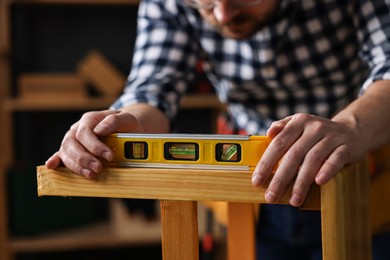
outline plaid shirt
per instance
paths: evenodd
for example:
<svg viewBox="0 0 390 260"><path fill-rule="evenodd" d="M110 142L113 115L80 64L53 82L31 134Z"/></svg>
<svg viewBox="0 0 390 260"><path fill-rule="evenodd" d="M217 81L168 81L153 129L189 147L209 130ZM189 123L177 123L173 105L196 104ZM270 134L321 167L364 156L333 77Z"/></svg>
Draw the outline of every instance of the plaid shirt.
<svg viewBox="0 0 390 260"><path fill-rule="evenodd" d="M163 111L173 120L177 112L180 99L188 90L195 76L196 63L201 58L204 62L204 71L214 87L220 100L228 105L229 111L237 126L251 134L264 134L272 121L300 112L330 117L356 98L359 92L363 94L365 89L376 79L390 79L390 0L384 0L282 0L279 12L269 25L245 40L237 40L225 38L206 22L201 17L197 10L186 6L182 0L144 0L139 6L138 29L132 68L123 95L110 107L114 109L140 102L146 102L157 107Z"/></svg>

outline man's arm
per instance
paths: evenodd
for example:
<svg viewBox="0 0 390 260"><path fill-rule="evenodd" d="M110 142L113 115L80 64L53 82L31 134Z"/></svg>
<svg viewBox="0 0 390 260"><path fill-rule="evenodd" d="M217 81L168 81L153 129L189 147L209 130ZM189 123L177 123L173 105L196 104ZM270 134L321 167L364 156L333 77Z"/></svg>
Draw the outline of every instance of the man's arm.
<svg viewBox="0 0 390 260"><path fill-rule="evenodd" d="M350 126L356 129L357 136L356 136L355 141L358 146L358 148L361 152L358 151L357 154L370 152L376 150L390 142L390 80L379 80L372 83L372 85L366 90L365 94L352 103L345 109L341 111L332 118L332 121ZM319 174L316 179L316 182L321 185L327 182L332 177L325 171ZM353 158L352 156L351 161L356 162L360 157Z"/></svg>
<svg viewBox="0 0 390 260"><path fill-rule="evenodd" d="M152 1L146 0L141 2L138 11L137 39L135 45L131 72L127 80L124 92L108 110L96 112L88 112L77 122L73 125L64 138L60 149L46 163L47 168L54 168L59 166L61 162L74 172L91 178L102 169L101 158L108 160L113 158L113 152L98 139L101 137L116 132L169 132L169 123L176 115L181 98L186 92L190 81L194 79L199 46L193 41L187 25L183 24L183 19L178 20L179 14L177 9L171 7L167 1Z"/></svg>
<svg viewBox="0 0 390 260"><path fill-rule="evenodd" d="M276 171L266 192L265 198L271 203L277 201L281 196L290 182L295 182L290 200L290 205L297 206L302 204L311 185L314 181L321 185L325 183L346 165L354 163L360 160L364 154L390 142L390 80L378 80L373 83L363 95L337 114L330 120L306 114L298 114L273 123L267 134L273 139L254 171L252 181L254 185L263 185L268 178L270 178L275 165L281 160L280 164Z"/></svg>

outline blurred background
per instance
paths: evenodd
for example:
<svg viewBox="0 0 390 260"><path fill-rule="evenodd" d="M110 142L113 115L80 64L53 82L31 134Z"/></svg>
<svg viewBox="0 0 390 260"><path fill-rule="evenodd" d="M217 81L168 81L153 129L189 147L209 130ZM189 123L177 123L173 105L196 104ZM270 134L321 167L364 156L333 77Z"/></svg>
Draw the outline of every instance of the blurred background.
<svg viewBox="0 0 390 260"><path fill-rule="evenodd" d="M136 16L139 0L0 0L0 126L0 259L8 260L39 259L161 259L159 208L158 202L149 200L131 200L96 198L37 197L36 166L44 164L45 160L58 149L65 132L85 111L106 109L121 92L125 80L131 68L131 60L136 31ZM193 94L184 102L175 127L175 131L189 133L215 133L214 124L219 108L212 91L199 66L199 76L193 87ZM205 233L222 234L224 229L215 224L210 212L200 207L200 241ZM224 259L224 241L218 241L213 249L200 254L203 259Z"/></svg>

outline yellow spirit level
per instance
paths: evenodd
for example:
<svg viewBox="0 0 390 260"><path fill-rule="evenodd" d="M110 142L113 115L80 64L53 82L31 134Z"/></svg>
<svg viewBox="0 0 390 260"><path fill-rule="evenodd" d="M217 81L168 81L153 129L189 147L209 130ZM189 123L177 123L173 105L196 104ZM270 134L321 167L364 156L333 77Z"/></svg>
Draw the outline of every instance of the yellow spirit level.
<svg viewBox="0 0 390 260"><path fill-rule="evenodd" d="M123 133L117 133L107 137L102 141L114 151L115 156L113 160L107 164L111 166L130 167L174 168L218 169L219 170L253 170L270 142L269 138L265 136L241 135L222 135L190 134L145 134Z"/></svg>

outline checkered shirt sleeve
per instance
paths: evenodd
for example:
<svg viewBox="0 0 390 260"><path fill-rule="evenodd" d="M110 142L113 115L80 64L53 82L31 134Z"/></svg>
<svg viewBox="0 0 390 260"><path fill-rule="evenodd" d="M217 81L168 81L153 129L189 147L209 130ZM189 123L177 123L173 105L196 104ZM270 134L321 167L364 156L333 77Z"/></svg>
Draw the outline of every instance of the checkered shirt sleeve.
<svg viewBox="0 0 390 260"><path fill-rule="evenodd" d="M204 70L213 85L220 100L228 104L229 111L237 127L245 130L251 134L264 134L272 121L297 113L308 113L326 117L330 117L357 97L358 93L363 94L373 81L380 79L390 79L390 2L386 0L281 0L280 10L268 26L261 29L250 38L243 40L236 40L222 37L214 28L202 20L197 10L185 6L182 0L143 0L139 10L138 33L132 69L124 93L111 108L116 109L129 104L144 102L154 105L163 110L172 120L177 112L180 99L186 92L193 77L196 61L202 56L204 63Z"/></svg>

